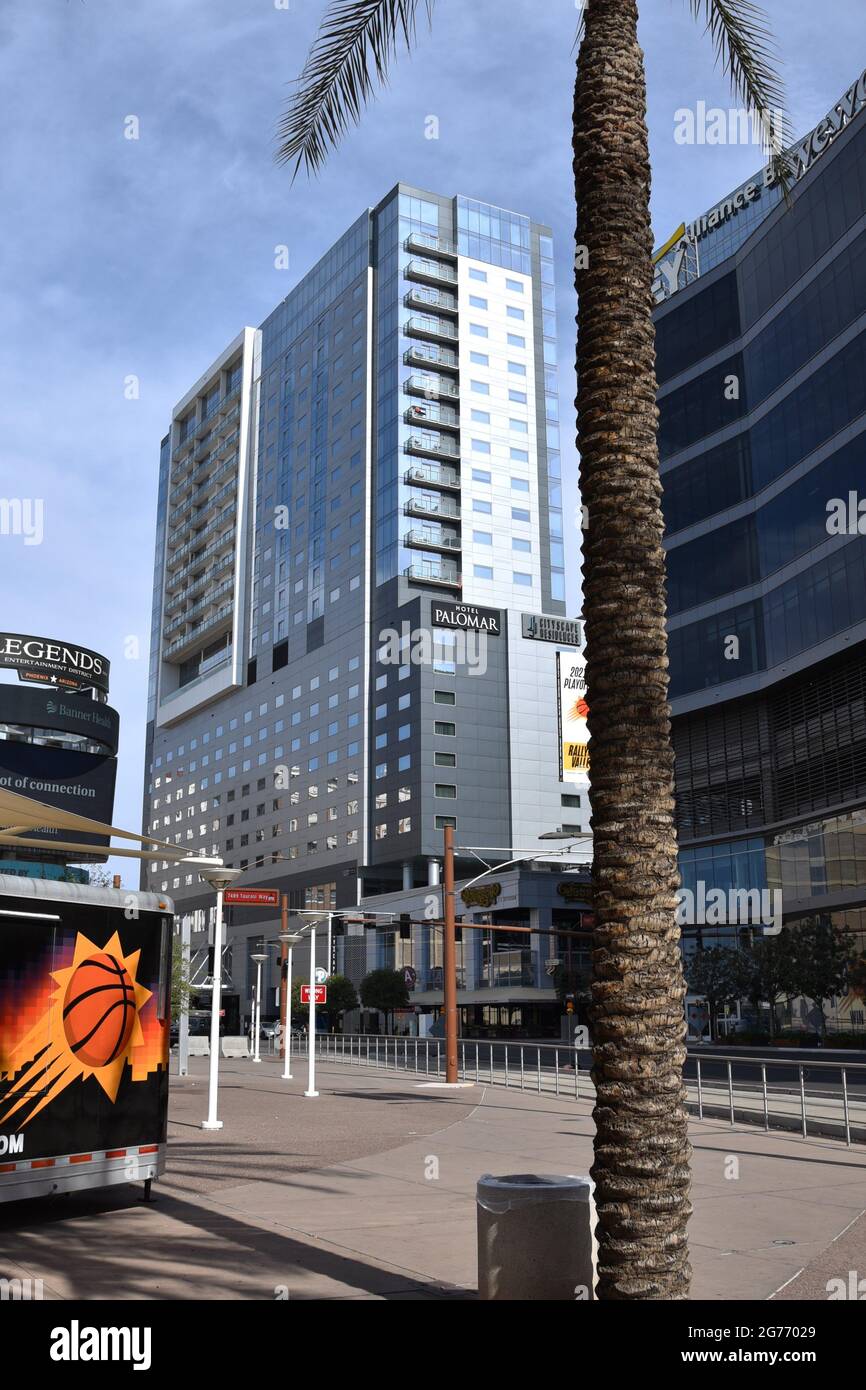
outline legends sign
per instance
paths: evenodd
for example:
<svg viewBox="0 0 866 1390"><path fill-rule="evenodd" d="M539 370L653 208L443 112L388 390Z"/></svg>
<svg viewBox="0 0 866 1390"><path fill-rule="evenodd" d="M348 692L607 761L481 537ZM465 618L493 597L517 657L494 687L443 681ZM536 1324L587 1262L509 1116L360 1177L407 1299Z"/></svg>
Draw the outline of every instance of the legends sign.
<svg viewBox="0 0 866 1390"><path fill-rule="evenodd" d="M22 680L76 689L95 687L103 691L108 692L109 661L103 656L92 651L55 640L13 633L0 633L0 667L15 669Z"/></svg>

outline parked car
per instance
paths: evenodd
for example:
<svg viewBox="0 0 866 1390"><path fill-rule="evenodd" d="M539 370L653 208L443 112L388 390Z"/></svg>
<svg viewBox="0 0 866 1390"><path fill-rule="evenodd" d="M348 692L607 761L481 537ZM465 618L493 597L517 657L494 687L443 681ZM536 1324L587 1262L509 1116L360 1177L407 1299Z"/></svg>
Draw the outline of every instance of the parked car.
<svg viewBox="0 0 866 1390"><path fill-rule="evenodd" d="M205 1012L191 1011L189 1015L189 1036L208 1036L210 1032L210 1015ZM170 1045L175 1046L179 1040L179 1020L173 1018L170 1025Z"/></svg>

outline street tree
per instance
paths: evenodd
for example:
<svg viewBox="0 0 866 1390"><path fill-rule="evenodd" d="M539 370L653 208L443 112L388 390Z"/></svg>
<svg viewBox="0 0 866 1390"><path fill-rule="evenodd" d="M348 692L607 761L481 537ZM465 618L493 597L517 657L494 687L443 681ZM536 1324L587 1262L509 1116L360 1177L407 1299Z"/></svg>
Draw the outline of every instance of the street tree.
<svg viewBox="0 0 866 1390"><path fill-rule="evenodd" d="M370 972L362 979L360 987L360 997L363 1007L381 1012L386 1016L386 1029L389 1021L393 1032L393 1014L396 1009L409 1007L409 995L403 972L385 967Z"/></svg>
<svg viewBox="0 0 866 1390"><path fill-rule="evenodd" d="M684 983L676 911L679 878L673 804L664 562L654 357L652 236L646 90L636 0L586 0L573 105L573 167L576 204L575 280L578 296L576 369L581 501L573 510L581 518L589 723L592 751L595 911L593 1002L594 1165L599 1247L597 1294L602 1299L685 1299L691 1282L686 1239L690 1156L682 1069L685 1056ZM412 47L420 0L331 0L280 128L279 161L316 173L386 76L398 46ZM778 135L783 96L772 66L762 11L750 0L688 0L694 16L706 23L718 60L728 70L734 90L762 123L785 187Z"/></svg>

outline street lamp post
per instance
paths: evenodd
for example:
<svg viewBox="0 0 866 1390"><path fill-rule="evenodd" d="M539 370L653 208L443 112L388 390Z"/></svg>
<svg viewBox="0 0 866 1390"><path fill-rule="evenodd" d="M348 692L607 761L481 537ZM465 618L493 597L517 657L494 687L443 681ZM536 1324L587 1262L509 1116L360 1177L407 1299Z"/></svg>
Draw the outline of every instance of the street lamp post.
<svg viewBox="0 0 866 1390"><path fill-rule="evenodd" d="M301 933L291 933L287 929L280 932L279 939L286 951L286 964L287 968L286 985L286 1005L284 1031L284 1064L283 1079L292 1079L291 1066L291 1036L292 956L293 948L301 939Z"/></svg>
<svg viewBox="0 0 866 1390"><path fill-rule="evenodd" d="M214 932L214 956L210 1040L208 1114L201 1127L206 1130L217 1130L222 1128L222 1121L217 1118L219 1051L219 1025L221 994L223 903L223 892L241 873L241 869L215 866L199 873L200 878L216 891L216 914Z"/></svg>
<svg viewBox="0 0 866 1390"><path fill-rule="evenodd" d="M304 1094L309 1098L317 1098L319 1094L315 1087L316 1006L315 1001L316 982L315 977L316 931L315 921L310 924L310 971L309 1004L308 1059L308 1087Z"/></svg>
<svg viewBox="0 0 866 1390"><path fill-rule="evenodd" d="M254 1049L253 1062L261 1063L260 1048L261 1016L261 992L262 964L267 961L268 957L266 953L253 953L250 958L257 964L257 971L254 1002L253 1007Z"/></svg>
<svg viewBox="0 0 866 1390"><path fill-rule="evenodd" d="M458 1051L456 947L454 871L454 849L453 828L447 825L444 830L444 882L443 886L444 908L444 933L443 956L446 1061L446 1084L456 1084L458 1080Z"/></svg>

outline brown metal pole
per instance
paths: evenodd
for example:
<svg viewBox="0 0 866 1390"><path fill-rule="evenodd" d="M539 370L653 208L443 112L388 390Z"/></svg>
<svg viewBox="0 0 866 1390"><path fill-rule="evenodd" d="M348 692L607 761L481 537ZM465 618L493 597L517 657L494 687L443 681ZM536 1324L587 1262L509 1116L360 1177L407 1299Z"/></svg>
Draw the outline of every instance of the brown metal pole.
<svg viewBox="0 0 866 1390"><path fill-rule="evenodd" d="M444 829L444 883L443 887L444 909L444 954L443 958L446 1064L446 1083L453 1084L458 1081L458 1034L455 921L454 860L453 828L447 825Z"/></svg>
<svg viewBox="0 0 866 1390"><path fill-rule="evenodd" d="M280 1015L281 1029L281 1041L280 1056L284 1058L288 1038L287 1013L289 1006L287 998L287 979L288 945L284 940L281 944ZM288 931L288 894L284 892L281 896L281 933L285 935Z"/></svg>

